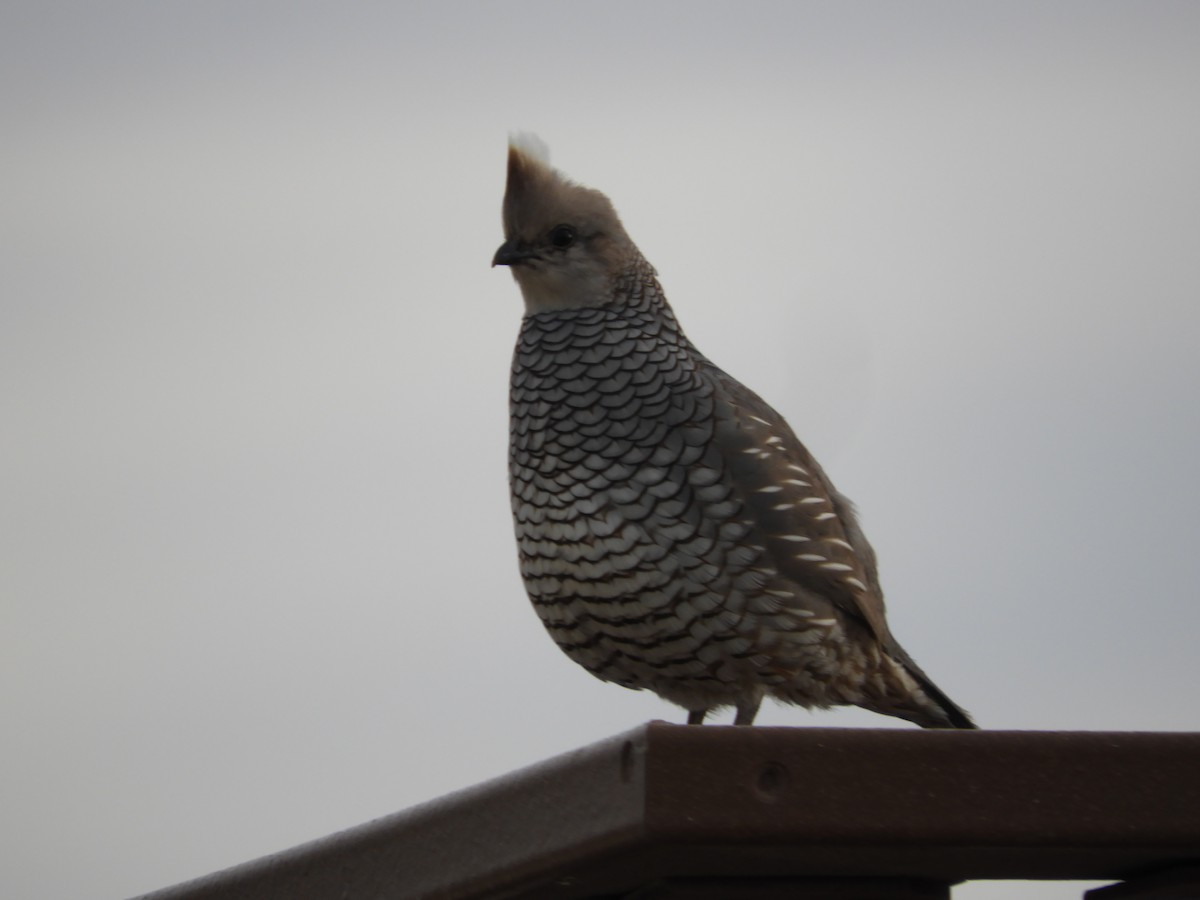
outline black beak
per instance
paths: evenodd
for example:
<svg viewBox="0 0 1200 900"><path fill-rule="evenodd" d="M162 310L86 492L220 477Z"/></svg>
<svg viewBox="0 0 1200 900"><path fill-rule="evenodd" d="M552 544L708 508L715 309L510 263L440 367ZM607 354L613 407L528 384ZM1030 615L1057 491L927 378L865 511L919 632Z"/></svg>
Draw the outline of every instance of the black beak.
<svg viewBox="0 0 1200 900"><path fill-rule="evenodd" d="M515 238L507 241L498 248L492 260L492 266L501 265L518 265L526 260L537 258L539 254L529 249L521 246Z"/></svg>

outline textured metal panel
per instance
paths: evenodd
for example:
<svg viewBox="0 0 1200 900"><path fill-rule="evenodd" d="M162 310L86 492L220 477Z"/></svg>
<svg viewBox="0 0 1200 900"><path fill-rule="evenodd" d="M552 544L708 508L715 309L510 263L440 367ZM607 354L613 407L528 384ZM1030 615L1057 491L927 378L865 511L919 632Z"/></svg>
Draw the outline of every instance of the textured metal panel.
<svg viewBox="0 0 1200 900"><path fill-rule="evenodd" d="M1122 879L1200 860L1200 734L976 732L776 728L691 727L652 723L512 775L322 840L149 896L155 900L325 900L329 898L570 898L616 896L686 884L699 891L697 879L755 879L764 891L807 879L868 878L882 890L924 889L973 878ZM795 897L836 895L796 891Z"/></svg>
<svg viewBox="0 0 1200 900"><path fill-rule="evenodd" d="M153 900L408 900L427 897L501 897L510 885L540 881L571 868L578 859L598 860L614 848L635 844L643 816L644 786L634 747L645 741L644 729L637 729L417 807L150 895Z"/></svg>

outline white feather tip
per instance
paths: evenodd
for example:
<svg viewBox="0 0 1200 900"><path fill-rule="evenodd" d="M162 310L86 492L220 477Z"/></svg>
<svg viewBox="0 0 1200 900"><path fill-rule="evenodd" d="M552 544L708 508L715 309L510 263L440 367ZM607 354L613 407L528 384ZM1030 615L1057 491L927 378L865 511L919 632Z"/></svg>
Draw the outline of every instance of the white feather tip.
<svg viewBox="0 0 1200 900"><path fill-rule="evenodd" d="M531 132L518 132L510 135L509 146L523 155L539 162L546 166L550 166L550 154L548 145L537 135Z"/></svg>

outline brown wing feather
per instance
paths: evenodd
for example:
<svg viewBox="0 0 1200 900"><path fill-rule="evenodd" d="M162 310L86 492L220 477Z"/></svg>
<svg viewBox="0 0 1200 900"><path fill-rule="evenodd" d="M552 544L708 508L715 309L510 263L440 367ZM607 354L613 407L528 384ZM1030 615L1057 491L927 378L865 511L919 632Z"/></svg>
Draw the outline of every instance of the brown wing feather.
<svg viewBox="0 0 1200 900"><path fill-rule="evenodd" d="M782 417L759 396L714 366L713 377L728 401L714 435L734 467L738 483L746 492L745 501L766 537L768 547L781 574L806 589L828 598L836 607L866 623L886 652L920 682L924 690L942 709L950 725L959 728L976 728L968 715L947 697L932 681L892 636L885 620L885 608L874 551L859 526L852 503L837 490Z"/></svg>
<svg viewBox="0 0 1200 900"><path fill-rule="evenodd" d="M839 609L865 622L881 643L890 648L894 643L886 624L874 553L859 527L851 503L834 489L827 476L781 416L755 393L716 368L712 372L728 403L718 405L721 410L714 437L732 468L748 509L766 538L768 548L781 575L833 602Z"/></svg>

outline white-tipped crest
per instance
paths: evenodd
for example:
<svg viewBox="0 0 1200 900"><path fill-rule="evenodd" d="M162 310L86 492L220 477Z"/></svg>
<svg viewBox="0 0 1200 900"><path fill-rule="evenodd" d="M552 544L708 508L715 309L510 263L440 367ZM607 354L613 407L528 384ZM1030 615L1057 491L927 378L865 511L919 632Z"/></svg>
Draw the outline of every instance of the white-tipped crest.
<svg viewBox="0 0 1200 900"><path fill-rule="evenodd" d="M536 133L521 131L510 135L509 146L525 156L550 167L550 151L548 146Z"/></svg>

